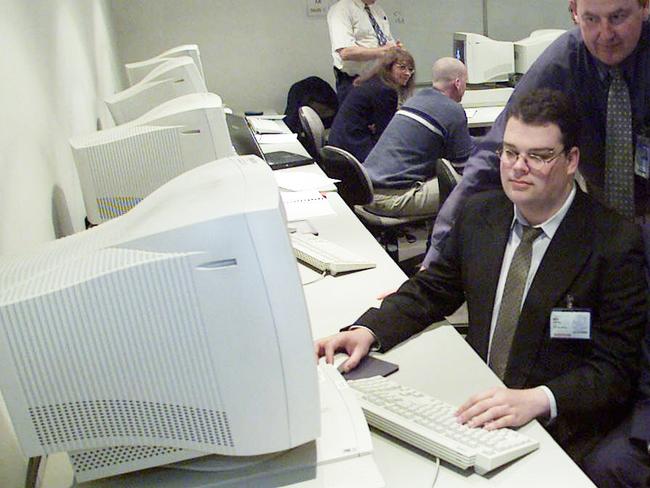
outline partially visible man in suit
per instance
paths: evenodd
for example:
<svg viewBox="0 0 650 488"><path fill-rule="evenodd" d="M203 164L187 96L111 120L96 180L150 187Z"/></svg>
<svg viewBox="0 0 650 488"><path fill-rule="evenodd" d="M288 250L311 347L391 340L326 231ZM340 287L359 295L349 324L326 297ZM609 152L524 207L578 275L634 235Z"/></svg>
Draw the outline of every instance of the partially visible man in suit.
<svg viewBox="0 0 650 488"><path fill-rule="evenodd" d="M613 424L621 419L628 407L638 373L639 344L646 321L646 292L642 238L638 228L580 191L573 182L580 158L577 143L579 128L578 116L567 95L543 88L520 98L510 111L499 156L502 190L477 194L468 201L439 261L415 275L384 301L380 309L369 309L350 328L315 343L316 354L332 361L335 350L348 352L347 370L355 367L373 346L384 351L442 319L467 301L469 316L468 342L507 385L477 394L460 407L457 413L460 422L489 429L520 426L535 418L547 420L547 429L577 462Z"/></svg>
<svg viewBox="0 0 650 488"><path fill-rule="evenodd" d="M599 199L629 218L646 216L650 211L650 186L641 165L635 168L635 159L630 155L639 137L650 125L650 0L568 0L573 20L578 26L563 34L544 51L518 83L504 110L492 126L489 132L478 141L464 168L463 178L445 202L437 216L431 238L431 244L424 261L425 266L436 259L444 246L448 235L465 200L471 194L498 186L499 164L493 150L501 144L508 110L518 97L535 89L548 88L562 91L572 97L581 117L581 131L579 144L583 159L580 170L591 193ZM643 233L647 243L647 254L650 259L650 225L643 226Z"/></svg>
<svg viewBox="0 0 650 488"><path fill-rule="evenodd" d="M585 460L583 467L585 471L598 486L610 488L633 488L650 487L650 328L649 326L642 346L641 377L638 390L639 398L631 415L605 437L602 441Z"/></svg>

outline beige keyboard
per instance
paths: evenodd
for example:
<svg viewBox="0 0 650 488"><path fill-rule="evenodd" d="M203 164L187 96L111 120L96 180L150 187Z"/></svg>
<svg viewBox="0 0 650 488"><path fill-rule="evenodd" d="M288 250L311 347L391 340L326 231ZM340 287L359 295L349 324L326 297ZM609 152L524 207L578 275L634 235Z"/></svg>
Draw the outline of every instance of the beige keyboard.
<svg viewBox="0 0 650 488"><path fill-rule="evenodd" d="M539 442L511 429L501 429L490 431L480 428L470 428L457 422L454 413L457 408L411 388L401 386L393 381L380 376L376 376L371 378L349 381L349 386L357 392L361 406L368 422L372 426L463 469L472 468L481 475L518 458L538 448Z"/></svg>

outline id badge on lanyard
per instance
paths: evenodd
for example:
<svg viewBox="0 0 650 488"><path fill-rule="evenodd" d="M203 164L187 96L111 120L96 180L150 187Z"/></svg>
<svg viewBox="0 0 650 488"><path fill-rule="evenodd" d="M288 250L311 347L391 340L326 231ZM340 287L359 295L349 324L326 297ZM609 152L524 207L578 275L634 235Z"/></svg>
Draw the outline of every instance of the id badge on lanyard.
<svg viewBox="0 0 650 488"><path fill-rule="evenodd" d="M574 339L587 340L591 339L591 309L587 308L575 308L573 305L573 297L567 294L567 308L553 308L550 317L550 337L553 339Z"/></svg>

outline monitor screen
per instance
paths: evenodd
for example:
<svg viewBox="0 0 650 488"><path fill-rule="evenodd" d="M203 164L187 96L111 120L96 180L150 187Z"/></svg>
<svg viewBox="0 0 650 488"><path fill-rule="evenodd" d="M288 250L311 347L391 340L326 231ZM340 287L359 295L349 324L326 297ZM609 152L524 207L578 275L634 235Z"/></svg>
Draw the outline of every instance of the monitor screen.
<svg viewBox="0 0 650 488"><path fill-rule="evenodd" d="M454 57L465 64L466 64L465 51L465 41L461 39L454 39L453 44L453 51Z"/></svg>

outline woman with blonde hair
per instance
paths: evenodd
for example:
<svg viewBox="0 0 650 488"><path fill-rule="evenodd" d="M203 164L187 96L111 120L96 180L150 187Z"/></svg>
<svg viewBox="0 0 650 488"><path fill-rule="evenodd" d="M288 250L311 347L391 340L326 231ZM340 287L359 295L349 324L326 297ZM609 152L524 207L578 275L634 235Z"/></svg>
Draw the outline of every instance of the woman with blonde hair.
<svg viewBox="0 0 650 488"><path fill-rule="evenodd" d="M350 92L339 109L330 129L329 144L350 152L362 163L386 127L399 106L412 94L414 87L414 60L409 52L399 47L390 50L372 70L355 80L355 86Z"/></svg>

